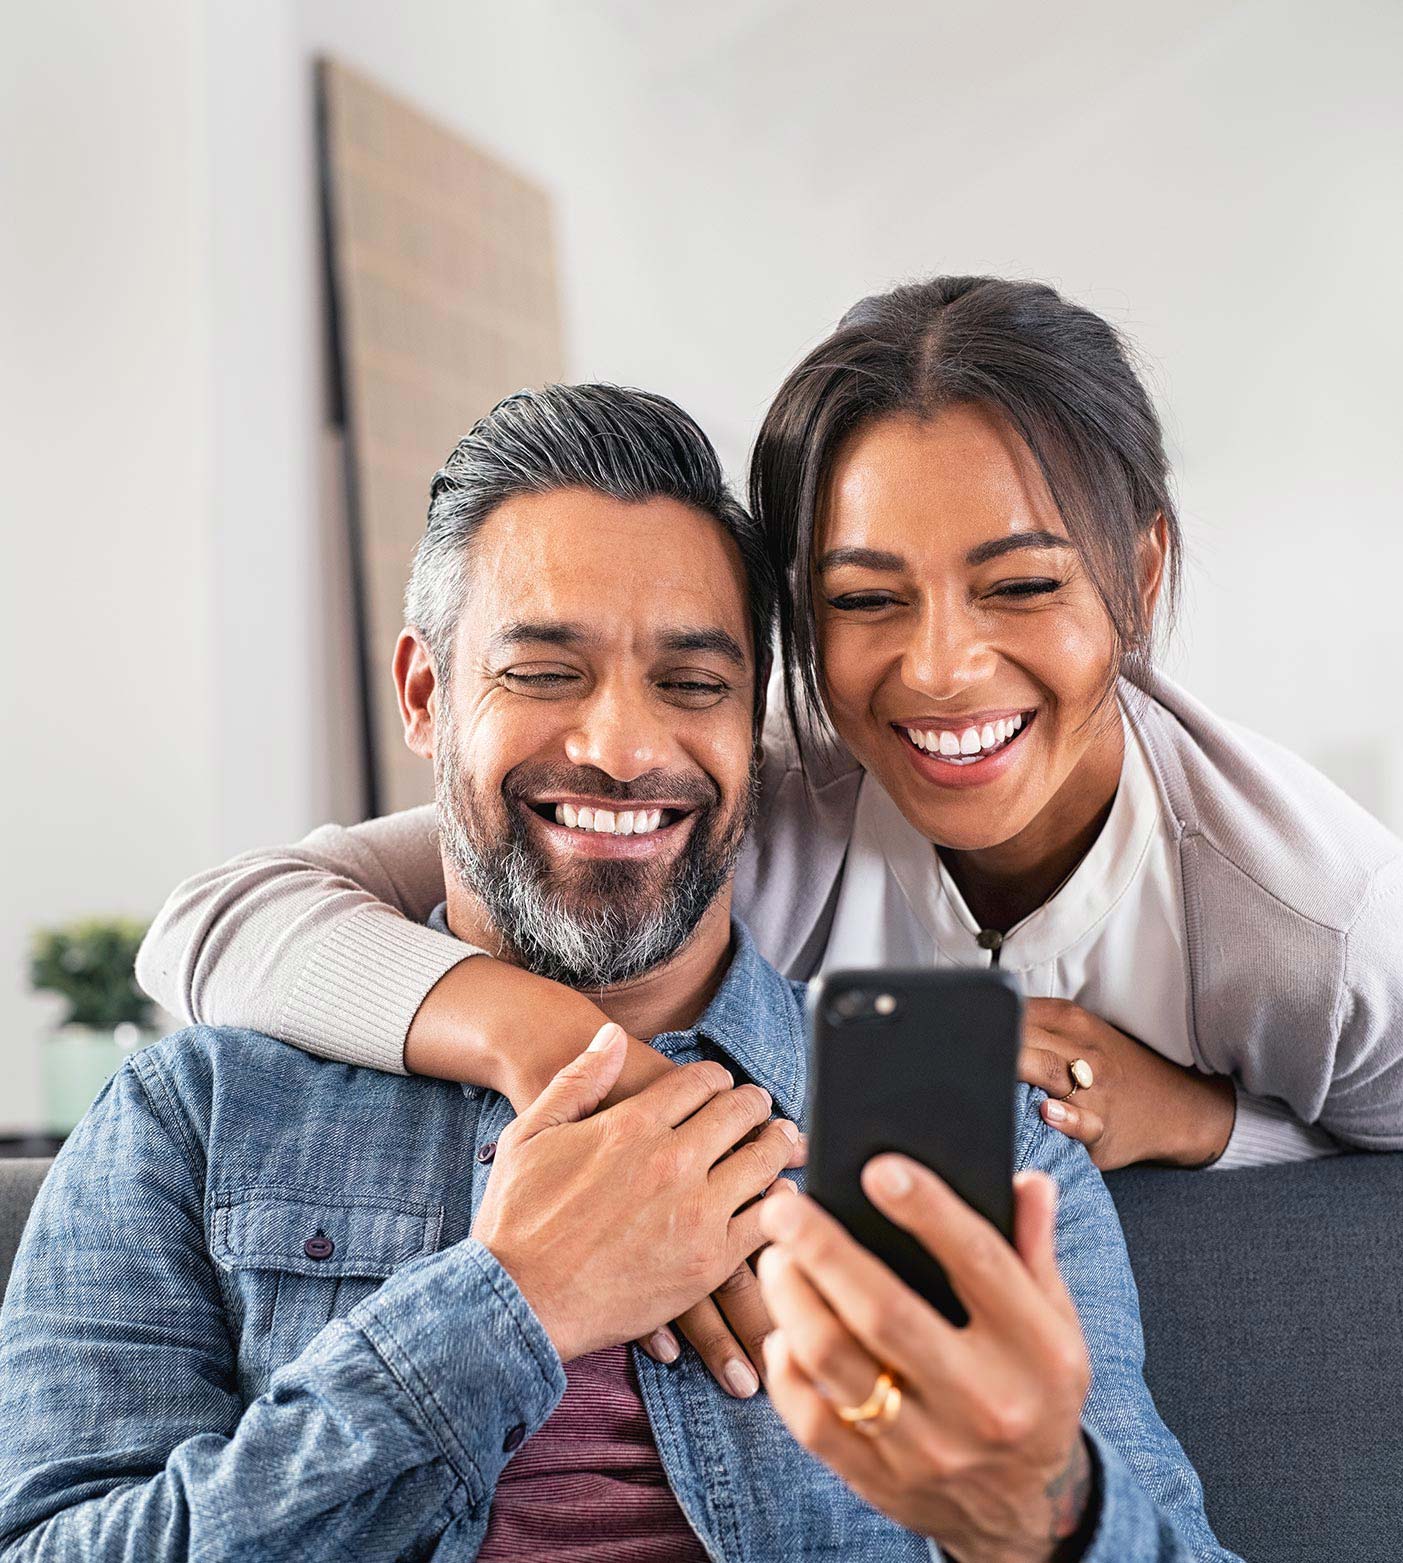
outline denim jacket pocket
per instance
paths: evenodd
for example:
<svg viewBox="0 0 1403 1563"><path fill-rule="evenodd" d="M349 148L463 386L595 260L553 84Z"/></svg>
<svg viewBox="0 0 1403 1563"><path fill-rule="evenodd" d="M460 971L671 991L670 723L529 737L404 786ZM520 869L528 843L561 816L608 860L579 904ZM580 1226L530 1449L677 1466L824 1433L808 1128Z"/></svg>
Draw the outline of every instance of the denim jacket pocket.
<svg viewBox="0 0 1403 1563"><path fill-rule="evenodd" d="M238 1352L240 1381L249 1399L262 1393L275 1370L299 1355L331 1320L343 1316L402 1266L438 1250L444 1213L441 1203L393 1196L264 1186L237 1188L215 1193L211 1199L209 1244L233 1318L240 1321Z"/></svg>

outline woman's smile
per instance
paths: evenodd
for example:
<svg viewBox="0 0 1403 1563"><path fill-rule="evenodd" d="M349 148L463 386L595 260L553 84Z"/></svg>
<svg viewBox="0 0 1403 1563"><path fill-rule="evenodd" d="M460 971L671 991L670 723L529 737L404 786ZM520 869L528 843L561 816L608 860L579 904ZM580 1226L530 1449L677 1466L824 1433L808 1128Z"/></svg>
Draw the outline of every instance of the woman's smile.
<svg viewBox="0 0 1403 1563"><path fill-rule="evenodd" d="M920 723L892 723L892 728L917 775L937 785L948 787L974 787L988 784L1008 774L1024 753L1026 736L1037 715L1035 707L1003 715L978 714L974 719L947 718Z"/></svg>

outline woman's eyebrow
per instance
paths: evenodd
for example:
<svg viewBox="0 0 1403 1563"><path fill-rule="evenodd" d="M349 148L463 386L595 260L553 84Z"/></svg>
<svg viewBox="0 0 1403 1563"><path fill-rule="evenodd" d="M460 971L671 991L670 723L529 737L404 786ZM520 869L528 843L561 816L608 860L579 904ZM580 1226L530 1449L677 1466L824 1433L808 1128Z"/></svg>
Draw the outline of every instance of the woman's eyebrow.
<svg viewBox="0 0 1403 1563"><path fill-rule="evenodd" d="M906 568L906 561L902 556L886 551L854 546L843 546L826 551L820 558L816 567L819 574L846 565L881 571L899 571Z"/></svg>
<svg viewBox="0 0 1403 1563"><path fill-rule="evenodd" d="M1027 549L1064 549L1074 547L1068 538L1045 530L1014 533L987 541L970 550L966 556L966 564L976 566L1015 551Z"/></svg>

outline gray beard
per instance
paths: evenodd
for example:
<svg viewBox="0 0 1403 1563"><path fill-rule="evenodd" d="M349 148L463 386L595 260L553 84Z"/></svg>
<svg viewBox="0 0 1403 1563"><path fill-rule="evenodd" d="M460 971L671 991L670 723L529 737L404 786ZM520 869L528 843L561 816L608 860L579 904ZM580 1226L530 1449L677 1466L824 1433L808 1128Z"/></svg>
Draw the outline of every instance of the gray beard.
<svg viewBox="0 0 1403 1563"><path fill-rule="evenodd" d="M647 865L621 860L590 863L568 892L552 885L550 864L530 838L521 803L504 798L509 826L503 839L488 842L474 825L485 813L474 805L468 770L460 764L452 737L441 733L450 762L435 766L440 845L464 888L478 899L508 950L529 971L579 990L616 988L667 962L684 946L732 874L753 806L754 786L728 831L715 804L697 809L688 840L662 886Z"/></svg>

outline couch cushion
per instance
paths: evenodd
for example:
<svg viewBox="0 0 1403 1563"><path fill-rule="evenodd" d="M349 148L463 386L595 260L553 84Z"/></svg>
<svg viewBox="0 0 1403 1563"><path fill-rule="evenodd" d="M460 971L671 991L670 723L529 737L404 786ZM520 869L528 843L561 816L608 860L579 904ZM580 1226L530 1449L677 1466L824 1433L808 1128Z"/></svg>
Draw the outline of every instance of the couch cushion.
<svg viewBox="0 0 1403 1563"><path fill-rule="evenodd" d="M49 1159L0 1158L0 1300L2 1300L15 1254L31 1204L51 1163Z"/></svg>
<svg viewBox="0 0 1403 1563"><path fill-rule="evenodd" d="M1135 1168L1108 1178L1123 1223L1139 1288L1147 1343L1146 1376L1159 1408L1204 1480L1209 1515L1221 1540L1249 1560L1397 1562L1403 1532L1403 1242L1403 1154L1341 1157L1287 1166L1219 1173Z"/></svg>

